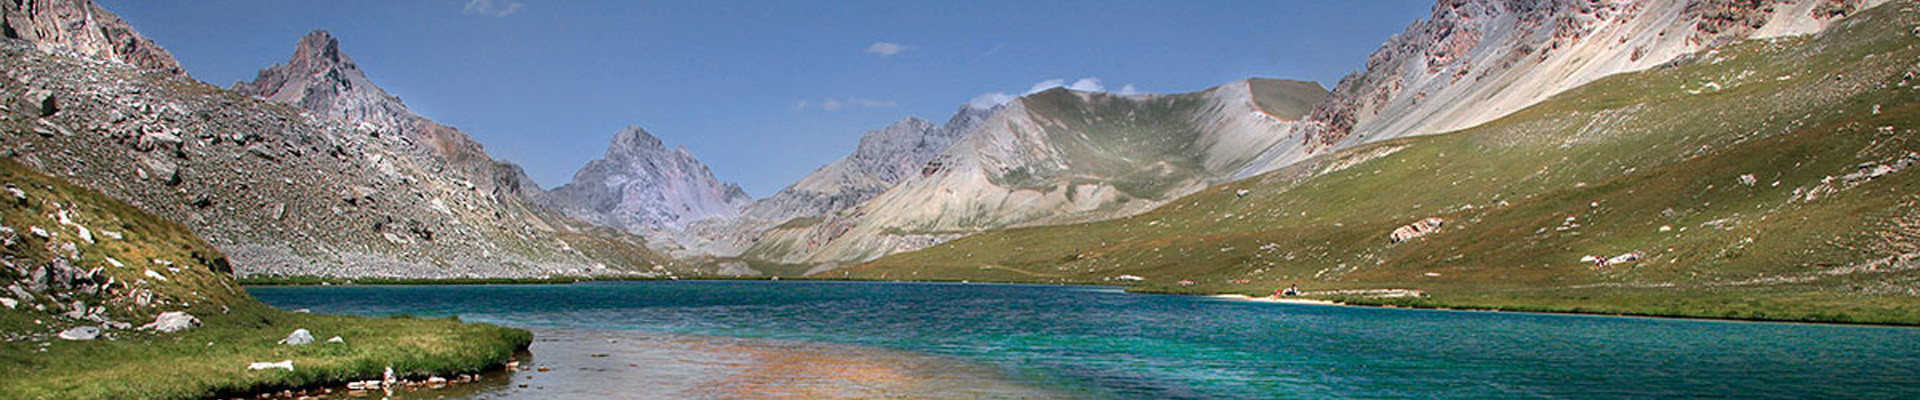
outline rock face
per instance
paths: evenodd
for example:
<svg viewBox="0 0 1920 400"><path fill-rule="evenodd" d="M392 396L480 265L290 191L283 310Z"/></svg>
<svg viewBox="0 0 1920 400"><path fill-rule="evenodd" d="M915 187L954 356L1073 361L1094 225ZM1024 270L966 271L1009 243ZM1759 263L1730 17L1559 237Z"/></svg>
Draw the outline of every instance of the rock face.
<svg viewBox="0 0 1920 400"><path fill-rule="evenodd" d="M1315 108L1309 118L1315 126L1315 146L1338 147L1405 136L1440 133L1478 125L1530 106L1562 92L1615 73L1645 70L1722 43L1749 38L1812 33L1849 12L1886 2L1882 0L1660 0L1636 1L1559 0L1450 0L1437 2L1428 19L1416 22L1384 44L1368 58L1365 69L1341 80L1328 100Z"/></svg>
<svg viewBox="0 0 1920 400"><path fill-rule="evenodd" d="M120 61L145 69L156 70L169 74L185 76L185 71L168 51L141 35L115 14L87 0L0 0L0 37L27 41L41 46L43 50L66 51L95 58Z"/></svg>
<svg viewBox="0 0 1920 400"><path fill-rule="evenodd" d="M299 39L293 55L287 63L260 70L255 80L248 82L237 82L231 87L234 91L270 100L293 105L331 118L371 124L389 130L405 127L422 119L406 107L400 99L386 92L371 81L350 57L341 52L338 41L326 30L316 30Z"/></svg>
<svg viewBox="0 0 1920 400"><path fill-rule="evenodd" d="M55 98L56 113L14 107L0 123L0 152L194 229L234 261L238 274L433 278L668 273L654 265L675 266L644 249L643 238L581 225L533 203L532 183L517 166L495 161L464 133L418 116L366 79L330 36L320 31L305 37L288 63L265 71L261 79L235 86L277 99L267 100L185 79L151 74L139 67L84 58L49 57L22 40L0 43L1 104L15 104L40 92Z"/></svg>
<svg viewBox="0 0 1920 400"><path fill-rule="evenodd" d="M616 134L603 157L590 162L576 173L572 181L553 190L545 196L548 205L569 215L597 225L617 228L633 232L680 228L691 222L711 218L732 218L752 199L738 185L720 182L705 165L684 148L668 149L662 141L638 127L631 126Z"/></svg>
<svg viewBox="0 0 1920 400"><path fill-rule="evenodd" d="M1057 89L1028 95L993 111L957 140L883 193L862 204L818 219L787 223L764 234L744 256L775 262L832 265L867 260L891 253L925 247L971 233L1021 226L1106 219L1138 213L1198 189L1305 157L1298 121L1307 104L1318 102L1327 93L1315 83L1293 81L1249 80L1188 94L1127 96Z"/></svg>

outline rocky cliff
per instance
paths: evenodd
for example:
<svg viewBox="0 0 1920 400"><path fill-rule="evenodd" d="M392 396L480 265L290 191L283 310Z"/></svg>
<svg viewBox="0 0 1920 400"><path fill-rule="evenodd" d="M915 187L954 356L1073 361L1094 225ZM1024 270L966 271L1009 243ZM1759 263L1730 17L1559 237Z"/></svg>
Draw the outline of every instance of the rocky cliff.
<svg viewBox="0 0 1920 400"><path fill-rule="evenodd" d="M104 60L122 62L144 69L156 70L169 74L184 75L185 71L168 51L140 34L117 15L87 0L0 0L0 37L31 42L43 51L64 52Z"/></svg>
<svg viewBox="0 0 1920 400"><path fill-rule="evenodd" d="M496 163L463 134L406 112L385 120L359 120L334 112L339 102L297 100L290 103L315 108L296 108L128 63L101 62L101 58L51 56L37 49L45 44L9 39L0 44L0 103L5 103L0 153L187 226L230 257L238 274L412 277L417 278L535 276L559 274L648 273L666 261L644 250L639 238L570 223L526 200L524 174L509 164ZM334 59L332 71L350 71L351 62L328 40L304 40L291 65L322 65ZM352 90L335 91L333 98L391 99L363 77L341 72L306 88L350 81Z"/></svg>
<svg viewBox="0 0 1920 400"><path fill-rule="evenodd" d="M664 229L678 229L691 222L712 218L732 218L752 199L738 185L720 182L706 166L684 148L667 148L661 140L636 126L630 126L615 135L602 158L591 161L576 173L572 181L547 193L546 200L549 206L566 214L597 225L643 233Z"/></svg>
<svg viewBox="0 0 1920 400"><path fill-rule="evenodd" d="M1456 130L1484 123L1540 102L1556 94L1613 74L1649 69L1720 44L1742 39L1811 33L1857 9L1879 4L1885 0L1659 0L1637 1L1593 0L1451 0L1438 2L1427 19L1413 23L1404 32L1391 38L1368 58L1364 69L1342 79L1328 100L1314 108L1309 119L1317 126L1313 141L1320 146L1350 146L1357 143Z"/></svg>

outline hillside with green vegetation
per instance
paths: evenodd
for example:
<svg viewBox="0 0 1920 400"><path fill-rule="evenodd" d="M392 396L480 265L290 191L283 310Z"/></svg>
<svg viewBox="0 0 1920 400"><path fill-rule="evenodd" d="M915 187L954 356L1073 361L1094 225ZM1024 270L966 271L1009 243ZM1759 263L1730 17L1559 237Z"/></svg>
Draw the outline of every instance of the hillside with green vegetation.
<svg viewBox="0 0 1920 400"><path fill-rule="evenodd" d="M184 399L226 396L379 377L386 367L408 376L474 372L502 363L530 342L530 334L523 330L445 320L314 315L276 310L251 298L236 284L226 257L187 229L100 194L32 170L11 159L0 159L0 241L0 286L0 371L0 399ZM144 327L166 312L184 312L198 321L178 330ZM318 340L305 346L278 344L296 329L308 329ZM248 370L249 363L293 360L294 370ZM337 335L344 343L322 342Z"/></svg>
<svg viewBox="0 0 1920 400"><path fill-rule="evenodd" d="M1911 3L1893 3L1858 14L1818 35L1736 43L1681 59L1654 70L1608 77L1490 123L1456 132L1361 145L1249 179L1210 188L1141 215L1103 222L1017 229L977 235L851 268L854 278L1126 284L1140 291L1267 295L1295 283L1310 297L1348 302L1421 306L1793 320L1920 324L1920 178L1909 168L1920 162L1920 64L1920 19ZM1437 231L1398 243L1389 240L1395 230L1429 217L1445 221ZM1582 257L1614 258L1631 253L1637 260L1597 264Z"/></svg>

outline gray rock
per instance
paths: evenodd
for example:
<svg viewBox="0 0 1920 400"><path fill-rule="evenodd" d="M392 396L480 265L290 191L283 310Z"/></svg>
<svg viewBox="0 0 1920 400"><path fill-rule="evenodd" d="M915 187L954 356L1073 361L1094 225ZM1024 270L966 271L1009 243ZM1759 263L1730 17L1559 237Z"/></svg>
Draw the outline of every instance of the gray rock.
<svg viewBox="0 0 1920 400"><path fill-rule="evenodd" d="M295 330L286 338L280 341L279 343L295 346L307 345L313 342L314 338L307 329L301 328Z"/></svg>
<svg viewBox="0 0 1920 400"><path fill-rule="evenodd" d="M201 325L201 321L192 315L185 312L174 311L176 312L165 312L156 317L155 321L149 324L141 326L140 329L171 333L193 328Z"/></svg>
<svg viewBox="0 0 1920 400"><path fill-rule="evenodd" d="M37 111L41 117L51 116L59 111L57 98L50 91L35 89L28 92L25 99L29 110Z"/></svg>
<svg viewBox="0 0 1920 400"><path fill-rule="evenodd" d="M96 326L80 326L65 330L59 333L58 337L64 340L79 341L93 340L97 338L103 330Z"/></svg>

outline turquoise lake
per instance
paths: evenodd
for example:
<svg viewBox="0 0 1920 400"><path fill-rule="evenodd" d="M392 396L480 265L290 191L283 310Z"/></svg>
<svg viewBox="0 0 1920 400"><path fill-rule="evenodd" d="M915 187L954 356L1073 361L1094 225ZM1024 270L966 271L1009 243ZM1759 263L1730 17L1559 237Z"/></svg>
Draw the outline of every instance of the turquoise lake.
<svg viewBox="0 0 1920 400"><path fill-rule="evenodd" d="M627 397L636 398L737 397L742 393L837 393L851 398L880 393L902 397L1041 397L1143 399L1220 398L1920 398L1920 328L1736 322L1541 314L1392 309L1262 303L1187 296L1128 294L1116 288L1022 285L805 282L683 281L546 285L249 287L250 294L279 308L338 314L446 316L535 330L532 362L555 365L555 377L524 373L460 395L475 398ZM786 380L788 374L817 374L840 383ZM585 388L607 382L630 382L626 388ZM913 389L867 385L914 381ZM733 391L708 392L716 384Z"/></svg>

